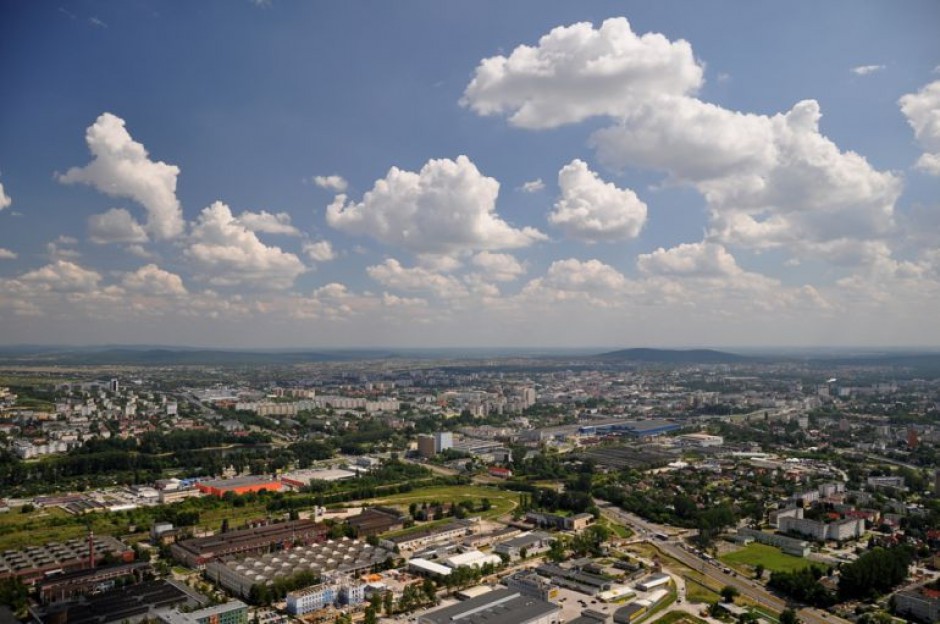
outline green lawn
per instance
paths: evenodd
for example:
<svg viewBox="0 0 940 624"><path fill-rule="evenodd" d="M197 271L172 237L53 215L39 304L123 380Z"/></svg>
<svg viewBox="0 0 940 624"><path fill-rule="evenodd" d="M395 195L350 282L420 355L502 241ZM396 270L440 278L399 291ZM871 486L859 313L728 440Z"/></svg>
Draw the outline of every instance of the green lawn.
<svg viewBox="0 0 940 624"><path fill-rule="evenodd" d="M610 530L612 534L619 538L626 539L632 536L633 532L626 526L616 523L605 517L601 517L597 524L604 526Z"/></svg>
<svg viewBox="0 0 940 624"><path fill-rule="evenodd" d="M721 561L745 573L751 573L758 564L762 564L768 573L776 571L789 572L802 569L809 566L811 562L803 558L785 554L775 547L754 542L739 550L720 556Z"/></svg>

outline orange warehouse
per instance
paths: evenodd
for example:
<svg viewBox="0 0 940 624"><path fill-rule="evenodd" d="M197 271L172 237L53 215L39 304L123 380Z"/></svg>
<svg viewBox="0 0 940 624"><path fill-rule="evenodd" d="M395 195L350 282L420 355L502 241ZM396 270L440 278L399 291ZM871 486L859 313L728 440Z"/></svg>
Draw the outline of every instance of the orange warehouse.
<svg viewBox="0 0 940 624"><path fill-rule="evenodd" d="M229 479L212 480L197 482L196 487L203 493L219 497L223 496L229 492L239 495L251 492L270 491L280 491L282 487L281 481L273 478L256 476L249 476Z"/></svg>

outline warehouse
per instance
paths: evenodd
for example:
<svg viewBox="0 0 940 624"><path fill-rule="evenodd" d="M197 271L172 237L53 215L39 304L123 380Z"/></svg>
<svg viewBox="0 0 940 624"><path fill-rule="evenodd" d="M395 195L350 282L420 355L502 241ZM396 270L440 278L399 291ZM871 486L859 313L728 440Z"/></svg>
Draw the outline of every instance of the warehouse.
<svg viewBox="0 0 940 624"><path fill-rule="evenodd" d="M171 552L174 558L190 567L201 569L209 562L219 558L238 555L259 554L272 550L288 548L293 545L313 543L325 539L327 532L326 526L310 520L298 520L288 522L276 523L254 528L232 531L208 537L188 539L171 546Z"/></svg>
<svg viewBox="0 0 940 624"><path fill-rule="evenodd" d="M229 479L223 479L200 481L196 483L196 488L204 494L221 497L228 493L239 495L248 493L264 491L271 492L280 491L283 485L278 479L262 476L246 476Z"/></svg>
<svg viewBox="0 0 940 624"><path fill-rule="evenodd" d="M417 624L451 624L456 621L466 624L561 624L561 609L558 605L508 589L498 589L480 596L440 609L423 614L417 618Z"/></svg>

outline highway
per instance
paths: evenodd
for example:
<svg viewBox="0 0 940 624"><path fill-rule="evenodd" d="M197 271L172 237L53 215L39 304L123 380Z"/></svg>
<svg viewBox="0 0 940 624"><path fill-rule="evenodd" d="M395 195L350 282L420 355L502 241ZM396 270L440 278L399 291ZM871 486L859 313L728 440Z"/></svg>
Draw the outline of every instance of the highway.
<svg viewBox="0 0 940 624"><path fill-rule="evenodd" d="M603 515L616 522L630 527L639 539L647 541L666 555L703 574L722 586L728 585L736 588L740 594L773 611L781 612L789 605L785 600L767 591L765 587L755 580L724 572L720 563L709 562L690 552L681 546L676 536L689 536L695 532L678 530L674 527L654 524L597 498L596 503L600 508ZM807 624L850 624L847 620L821 610L812 608L802 608L798 610L798 617ZM657 535L672 536L666 540L656 538Z"/></svg>

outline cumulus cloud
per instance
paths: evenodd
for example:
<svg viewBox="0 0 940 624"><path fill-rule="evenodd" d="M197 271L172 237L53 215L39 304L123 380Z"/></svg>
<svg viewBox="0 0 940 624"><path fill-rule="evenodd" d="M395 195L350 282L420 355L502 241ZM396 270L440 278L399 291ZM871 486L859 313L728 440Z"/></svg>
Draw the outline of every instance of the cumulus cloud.
<svg viewBox="0 0 940 624"><path fill-rule="evenodd" d="M347 181L342 176L336 175L329 175L325 176L317 175L312 178L313 183L319 187L322 188L339 192L343 192L347 189L348 185Z"/></svg>
<svg viewBox="0 0 940 624"><path fill-rule="evenodd" d="M796 254L820 254L825 244L843 238L866 240L886 238L894 229L894 205L903 187L899 175L875 170L861 155L841 149L819 131L820 108L815 100L800 101L787 112L773 116L732 111L693 97L702 80L702 70L686 41L670 42L658 33L636 36L623 19L606 21L598 30L585 23L554 29L535 48L520 46L508 58L496 57L482 62L463 99L479 114L507 113L511 123L530 128L550 127L594 116L611 117L615 124L594 133L590 139L601 161L612 168L635 167L665 171L673 183L693 185L706 199L710 215L710 240L758 249L785 247Z"/></svg>
<svg viewBox="0 0 940 624"><path fill-rule="evenodd" d="M866 65L858 66L851 68L851 72L856 75L864 76L880 71L884 70L886 66L882 64L874 64L872 65Z"/></svg>
<svg viewBox="0 0 940 624"><path fill-rule="evenodd" d="M239 223L254 232L295 236L300 236L300 231L291 224L291 217L287 212L271 213L263 210L260 212L243 211L237 218Z"/></svg>
<svg viewBox="0 0 940 624"><path fill-rule="evenodd" d="M454 276L441 274L422 267L404 267L397 259L387 259L381 264L367 267L367 273L373 279L388 288L404 291L411 291L430 292L443 299L449 299L466 296L468 292L465 286Z"/></svg>
<svg viewBox="0 0 940 624"><path fill-rule="evenodd" d="M0 211L8 207L13 203L11 197L6 194L4 187L2 183L0 183Z"/></svg>
<svg viewBox="0 0 940 624"><path fill-rule="evenodd" d="M550 223L561 229L568 237L590 243L626 240L637 237L647 219L647 207L631 189L619 189L614 184L605 182L582 161L575 159L559 171L558 178L561 195L548 217Z"/></svg>
<svg viewBox="0 0 940 624"><path fill-rule="evenodd" d="M72 247L78 243L78 240L73 237L64 235L61 235L54 240L47 243L45 247L46 253L51 260L68 259L75 259L80 257L81 253Z"/></svg>
<svg viewBox="0 0 940 624"><path fill-rule="evenodd" d="M152 161L143 145L133 139L125 127L125 120L110 113L104 113L86 130L86 142L94 158L86 167L74 167L56 178L65 184L80 183L87 184L110 196L130 198L142 205L147 211L146 231L158 239L172 239L183 233L185 225L180 205L176 196L176 187L179 168L160 161Z"/></svg>
<svg viewBox="0 0 940 624"><path fill-rule="evenodd" d="M657 275L690 276L728 276L737 275L742 272L735 259L722 245L706 242L685 243L669 249L660 248L649 254L642 254L638 257L637 266L643 273Z"/></svg>
<svg viewBox="0 0 940 624"><path fill-rule="evenodd" d="M695 93L703 83L703 67L695 61L690 44L682 40L671 42L661 34L651 33L640 36L634 34L626 18L606 19L598 29L586 22L556 28L541 38L535 47L520 45L508 57L496 56L482 60L460 103L481 115L509 115L510 124L527 128L549 128L599 115L616 116L648 99L648 93L679 95Z"/></svg>
<svg viewBox="0 0 940 624"><path fill-rule="evenodd" d="M528 181L522 184L518 189L526 193L535 193L540 191L544 189L545 185L542 179L540 178L534 180Z"/></svg>
<svg viewBox="0 0 940 624"><path fill-rule="evenodd" d="M916 163L916 167L931 175L940 176L940 79L927 85L917 92L905 95L898 102L902 112L913 129L917 142L923 148L925 152Z"/></svg>
<svg viewBox="0 0 940 624"><path fill-rule="evenodd" d="M4 248L0 248L0 260L9 260L15 259L19 256L17 253L11 250Z"/></svg>
<svg viewBox="0 0 940 624"><path fill-rule="evenodd" d="M180 276L162 269L154 264L148 264L130 273L125 274L121 282L123 287L129 291L158 296L180 296L188 294Z"/></svg>
<svg viewBox="0 0 940 624"><path fill-rule="evenodd" d="M492 280L500 282L507 282L512 281L526 273L525 267L513 256L508 254L483 251L475 255L471 261L474 266L480 269L485 277Z"/></svg>
<svg viewBox="0 0 940 624"><path fill-rule="evenodd" d="M602 307L608 307L616 305L620 302L627 289L629 282L622 274L612 267L596 259L586 261L570 258L553 262L544 276L531 280L523 289L519 295L524 299L557 302L575 301Z"/></svg>
<svg viewBox="0 0 940 624"><path fill-rule="evenodd" d="M137 222L127 210L122 208L113 208L103 213L89 216L88 228L91 241L97 244L120 243L143 243L149 239L143 226Z"/></svg>
<svg viewBox="0 0 940 624"><path fill-rule="evenodd" d="M86 269L72 262L60 259L41 268L23 274L19 279L23 282L31 284L56 292L86 292L93 291L98 285L102 278L100 274L94 270Z"/></svg>
<svg viewBox="0 0 940 624"><path fill-rule="evenodd" d="M230 208L226 204L217 201L203 210L193 227L190 244L184 252L202 273L201 277L214 285L230 286L240 284L271 288L286 288L291 286L296 278L307 269L296 255L283 251L280 247L264 245L256 235L232 215Z"/></svg>
<svg viewBox="0 0 940 624"><path fill-rule="evenodd" d="M441 254L525 247L546 237L532 227L514 228L496 214L495 203L500 185L495 179L484 176L465 155L455 159L430 160L416 173L392 167L385 178L377 180L372 190L366 193L360 203L348 201L346 195L339 195L327 209L326 220L332 227L350 234L369 236L383 243L418 253Z"/></svg>
<svg viewBox="0 0 940 624"><path fill-rule="evenodd" d="M325 240L313 242L308 242L303 245L303 251L308 258L316 262L326 262L334 260L337 256L329 240Z"/></svg>
<svg viewBox="0 0 940 624"><path fill-rule="evenodd" d="M612 166L636 165L666 170L675 180L693 185L706 197L711 215L711 236L722 242L757 248L788 246L796 252L814 253L829 240L847 237L862 239L884 237L894 229L894 205L902 189L901 178L890 172L878 172L859 154L841 151L833 142L819 132L820 109L815 100L799 102L788 113L769 116L736 113L692 98L665 101L594 135L600 158Z"/></svg>

